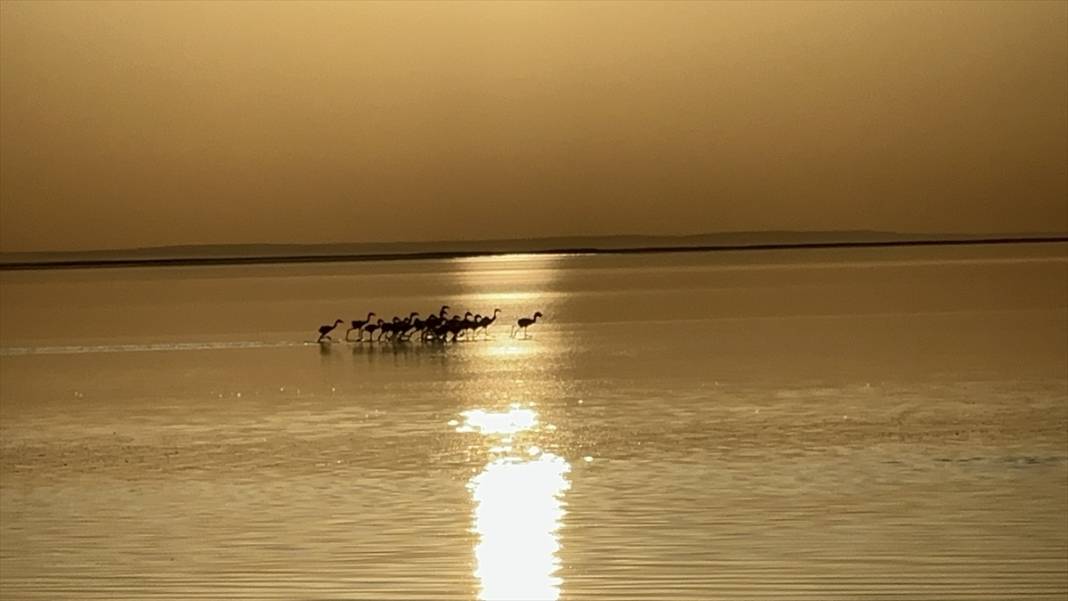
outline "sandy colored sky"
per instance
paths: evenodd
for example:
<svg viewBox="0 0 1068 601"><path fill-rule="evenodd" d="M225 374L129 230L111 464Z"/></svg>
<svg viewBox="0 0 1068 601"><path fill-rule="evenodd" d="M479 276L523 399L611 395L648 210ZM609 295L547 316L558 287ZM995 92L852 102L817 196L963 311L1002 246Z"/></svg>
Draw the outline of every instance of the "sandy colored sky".
<svg viewBox="0 0 1068 601"><path fill-rule="evenodd" d="M69 250L174 244L404 241L616 234L683 234L738 230L878 229L917 232L1068 231L1068 2L473 3L21 2L0 3L0 251Z"/></svg>

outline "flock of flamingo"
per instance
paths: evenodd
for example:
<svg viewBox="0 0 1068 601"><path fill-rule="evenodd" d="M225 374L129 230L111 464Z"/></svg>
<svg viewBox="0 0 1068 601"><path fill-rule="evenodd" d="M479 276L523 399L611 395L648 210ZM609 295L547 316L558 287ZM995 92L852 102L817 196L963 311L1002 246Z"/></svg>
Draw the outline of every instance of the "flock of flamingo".
<svg viewBox="0 0 1068 601"><path fill-rule="evenodd" d="M467 311L463 316L457 315L448 316L449 306L443 305L437 313L428 315L425 319L420 318L418 312L413 312L403 318L396 316L389 321L379 318L375 320L376 314L370 311L364 320L351 320L351 327L346 330L345 341L356 342L369 341L383 341L400 342L410 340L416 333L421 341L455 342L460 339L475 340L480 331L484 336L488 336L488 328L496 322L500 309L494 309L492 316L484 316ZM536 323L539 317L544 317L540 311L531 316L518 319L511 331L511 338L521 331L524 338L528 337L527 328ZM345 321L338 318L333 324L323 325L318 328L319 336L316 342L334 341L329 334ZM355 330L359 335L353 340L349 335Z"/></svg>

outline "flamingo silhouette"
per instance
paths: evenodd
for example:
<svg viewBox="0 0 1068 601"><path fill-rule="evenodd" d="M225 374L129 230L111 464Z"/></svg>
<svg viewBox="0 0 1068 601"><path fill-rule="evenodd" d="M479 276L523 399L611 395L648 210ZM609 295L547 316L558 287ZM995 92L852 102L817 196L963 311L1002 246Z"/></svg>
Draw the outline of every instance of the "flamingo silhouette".
<svg viewBox="0 0 1068 601"><path fill-rule="evenodd" d="M441 310L437 313L429 313L427 317L424 321L424 328L420 335L421 341L426 341L431 334L436 328L441 321L441 315L443 315L447 309L447 306L442 306Z"/></svg>
<svg viewBox="0 0 1068 601"><path fill-rule="evenodd" d="M378 340L380 341L384 338L389 341L393 341L398 332L406 326L404 322L399 316L394 316L391 321L383 324L380 327Z"/></svg>
<svg viewBox="0 0 1068 601"><path fill-rule="evenodd" d="M380 318L379 318L376 323L371 323L367 324L363 327L363 331L367 333L371 341L374 341L374 333L378 330L384 325L384 321ZM362 340L362 333L361 338Z"/></svg>
<svg viewBox="0 0 1068 601"><path fill-rule="evenodd" d="M465 321L464 330L465 339L471 340L475 340L475 334L483 318L481 314L476 313L470 321ZM470 337L467 337L467 332L470 332Z"/></svg>
<svg viewBox="0 0 1068 601"><path fill-rule="evenodd" d="M469 311L467 311L460 322L455 327L453 341L456 341L458 337L463 335L468 330L474 327L477 321L472 320L473 314Z"/></svg>
<svg viewBox="0 0 1068 601"><path fill-rule="evenodd" d="M431 319L434 315L429 316L426 320L419 318L417 313L413 315L413 319L410 328L411 332L406 332L406 340L410 339L412 335L417 332L420 333L420 339L423 339L429 323L431 323Z"/></svg>
<svg viewBox="0 0 1068 601"><path fill-rule="evenodd" d="M418 332L422 341L456 342L461 338L475 341L480 330L488 339L488 328L496 322L502 309L494 308L492 315L484 316L467 311L462 315L449 315L449 305L442 305L438 312L429 314L425 319L421 319L418 312L412 312L406 317L393 317L388 321L380 318L375 321L376 313L370 311L364 320L351 320L351 327L345 331L345 341L364 341L365 334L369 336L370 341L387 341L399 342L408 340ZM521 331L524 339L529 338L528 328L544 316L539 310L531 316L519 318L509 333L513 339ZM338 318L333 324L321 326L318 330L319 334L318 342L332 339L330 335L344 321ZM353 330L358 331L358 337L354 340L349 339Z"/></svg>
<svg viewBox="0 0 1068 601"><path fill-rule="evenodd" d="M502 310L498 308L495 308L492 316L484 316L479 322L473 333L473 338L477 333L480 328L484 335L488 337L488 327L496 321L498 315Z"/></svg>
<svg viewBox="0 0 1068 601"><path fill-rule="evenodd" d="M418 319L419 312L413 312L407 317L402 320L396 332L398 341L404 341L409 339L411 334L409 332L420 327L416 322L422 321Z"/></svg>
<svg viewBox="0 0 1068 601"><path fill-rule="evenodd" d="M359 333L357 340L362 340L363 332L363 327L368 324L375 315L375 312L369 312L365 320L352 320L351 325L352 327L346 331L345 339L349 341L349 333L353 330L357 330Z"/></svg>
<svg viewBox="0 0 1068 601"><path fill-rule="evenodd" d="M515 337L517 329L522 331L525 338L529 337L527 333L527 328L536 323L538 318L543 316L541 312L535 312L531 318L521 318L517 321L517 325L512 327L511 337Z"/></svg>
<svg viewBox="0 0 1068 601"><path fill-rule="evenodd" d="M331 325L323 325L318 328L319 336L316 342L321 342L325 339L333 340L329 337L329 333L335 329L339 325L343 323L343 320L338 319Z"/></svg>
<svg viewBox="0 0 1068 601"><path fill-rule="evenodd" d="M425 327L421 336L424 342L432 337L437 337L440 333L440 331L445 322L445 316L450 307L447 305L443 305L437 314L430 314L425 322Z"/></svg>
<svg viewBox="0 0 1068 601"><path fill-rule="evenodd" d="M455 342L460 332L463 328L463 318L458 315L454 315L449 319L444 321L439 324L435 332L436 337L443 341L448 341L448 335L452 335L452 341Z"/></svg>

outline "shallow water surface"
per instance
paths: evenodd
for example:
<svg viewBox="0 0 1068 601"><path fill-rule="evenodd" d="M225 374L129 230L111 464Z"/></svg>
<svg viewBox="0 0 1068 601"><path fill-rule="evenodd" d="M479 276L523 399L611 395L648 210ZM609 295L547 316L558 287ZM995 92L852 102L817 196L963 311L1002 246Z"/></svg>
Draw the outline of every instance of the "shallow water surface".
<svg viewBox="0 0 1068 601"><path fill-rule="evenodd" d="M1064 244L1019 247L603 256L514 256L459 260L276 266L0 272L0 599L909 599L1064 599L1068 593L1068 249ZM436 310L444 303L456 313L503 311L488 336L456 344L382 343L309 343L320 322ZM538 309L546 314L525 339L509 337L510 323Z"/></svg>

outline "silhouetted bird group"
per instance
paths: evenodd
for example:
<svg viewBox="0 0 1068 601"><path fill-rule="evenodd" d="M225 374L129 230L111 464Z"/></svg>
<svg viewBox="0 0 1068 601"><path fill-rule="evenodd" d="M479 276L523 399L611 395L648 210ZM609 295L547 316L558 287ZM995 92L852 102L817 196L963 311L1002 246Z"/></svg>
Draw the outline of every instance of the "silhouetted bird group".
<svg viewBox="0 0 1068 601"><path fill-rule="evenodd" d="M351 320L351 327L346 330L345 340L354 342L369 341L382 341L399 342L411 340L417 334L419 340L425 342L455 342L461 339L475 340L480 332L486 337L489 327L495 323L501 310L497 307L489 317L467 311L464 315L448 315L450 307L445 305L436 313L430 314L423 320L418 312L412 312L406 317L395 316L389 321L376 317L375 312L369 312L364 320ZM527 338L527 328L535 323L542 313L537 311L532 317L519 319L511 332L512 338L520 331ZM332 340L329 334L345 321L338 318L332 325L324 325L318 328L319 336L317 342ZM357 334L355 340L349 337L354 330Z"/></svg>

